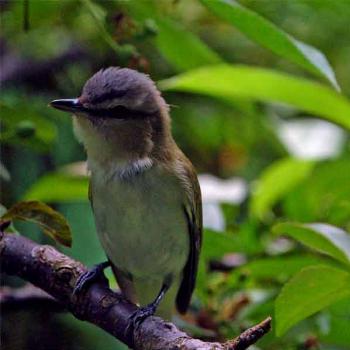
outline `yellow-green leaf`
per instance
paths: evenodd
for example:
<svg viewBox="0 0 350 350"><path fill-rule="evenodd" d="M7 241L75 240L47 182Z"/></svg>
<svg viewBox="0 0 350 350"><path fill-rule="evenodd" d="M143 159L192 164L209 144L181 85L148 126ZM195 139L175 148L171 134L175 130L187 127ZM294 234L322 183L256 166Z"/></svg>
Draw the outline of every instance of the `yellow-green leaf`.
<svg viewBox="0 0 350 350"><path fill-rule="evenodd" d="M236 1L232 0L200 0L204 5L217 16L238 28L245 35L260 45L270 50L276 54L289 60L309 71L325 78L339 91L339 87L333 70L324 54L317 49L294 38L289 34L280 29L273 23L251 10L241 5Z"/></svg>
<svg viewBox="0 0 350 350"><path fill-rule="evenodd" d="M203 67L183 73L179 75L163 81L159 83L160 88L164 90L168 90L188 92L202 94L227 100L231 100L240 97L248 98L268 102L281 102L292 106L350 129L350 103L344 96L332 89L319 83L272 70L240 65L236 65L221 64L211 66Z"/></svg>
<svg viewBox="0 0 350 350"><path fill-rule="evenodd" d="M35 199L47 202L79 202L88 200L88 177L73 176L58 172L55 173L50 173L40 178L28 189L23 198L25 200L31 200Z"/></svg>
<svg viewBox="0 0 350 350"><path fill-rule="evenodd" d="M295 239L307 246L326 254L346 264L350 264L350 235L346 232L339 228L328 224L320 223L314 223L308 224L287 222L285 223L279 223L273 227L273 232L279 234L286 235Z"/></svg>
<svg viewBox="0 0 350 350"><path fill-rule="evenodd" d="M318 265L305 268L298 273L288 282L284 286L275 303L276 329L276 334L279 336L283 335L288 329L297 323L328 306L340 300L350 296L350 274L346 271L328 266Z"/></svg>
<svg viewBox="0 0 350 350"><path fill-rule="evenodd" d="M310 161L300 160L290 158L286 158L275 162L266 169L264 171L260 177L256 189L253 193L251 203L251 211L253 215L262 218L272 207L280 199L308 176L313 169L314 163Z"/></svg>
<svg viewBox="0 0 350 350"><path fill-rule="evenodd" d="M55 240L66 246L71 246L72 240L70 228L66 220L61 214L42 202L36 201L25 201L14 204L1 218L3 220L12 220L17 219L35 223L35 224L39 225L43 232Z"/></svg>

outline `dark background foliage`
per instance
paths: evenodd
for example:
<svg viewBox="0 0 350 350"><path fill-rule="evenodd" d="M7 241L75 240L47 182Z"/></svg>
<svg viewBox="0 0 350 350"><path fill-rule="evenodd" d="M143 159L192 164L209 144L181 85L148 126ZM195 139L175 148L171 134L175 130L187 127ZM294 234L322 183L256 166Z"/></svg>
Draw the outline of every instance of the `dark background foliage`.
<svg viewBox="0 0 350 350"><path fill-rule="evenodd" d="M0 52L1 105L1 202L6 208L21 200L34 199L48 203L64 215L72 229L73 247L60 249L90 266L105 258L97 239L91 211L87 199L87 181L84 168L85 152L74 138L69 117L46 106L52 99L78 96L85 80L102 67L125 66L145 72L158 82L171 109L174 138L195 165L201 177L204 199L206 228L197 286L190 314L180 324L196 336L212 339L232 338L243 329L270 315L274 316L274 330L256 346L261 349L350 349L350 279L349 270L350 242L350 171L348 130L350 126L350 49L349 32L350 2L346 0L245 0L240 2L217 0L107 1L88 0L44 1L35 0L11 1L0 1L1 17ZM115 340L101 331L68 315L30 307L26 310L3 310L2 349L117 349ZM55 243L29 223L15 222L16 230L40 242ZM22 281L6 277L2 282L18 287ZM113 278L109 274L111 286L116 287ZM296 39L313 46L307 48ZM328 223L318 227L315 222Z"/></svg>

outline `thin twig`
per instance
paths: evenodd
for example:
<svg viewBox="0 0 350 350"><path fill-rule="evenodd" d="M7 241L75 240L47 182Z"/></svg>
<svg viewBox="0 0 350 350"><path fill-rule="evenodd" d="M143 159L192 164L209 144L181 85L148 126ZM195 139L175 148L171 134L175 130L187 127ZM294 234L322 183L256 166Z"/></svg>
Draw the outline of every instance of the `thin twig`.
<svg viewBox="0 0 350 350"><path fill-rule="evenodd" d="M29 21L29 0L23 0L23 29L26 33L28 31L30 26Z"/></svg>

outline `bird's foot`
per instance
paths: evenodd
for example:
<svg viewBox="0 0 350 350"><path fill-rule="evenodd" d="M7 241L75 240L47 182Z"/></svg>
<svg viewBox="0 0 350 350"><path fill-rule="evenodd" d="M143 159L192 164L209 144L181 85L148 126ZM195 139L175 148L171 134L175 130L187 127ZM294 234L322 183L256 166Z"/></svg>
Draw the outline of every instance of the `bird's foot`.
<svg viewBox="0 0 350 350"><path fill-rule="evenodd" d="M128 324L125 331L125 334L129 336L133 337L134 330L138 328L145 319L155 314L157 307L156 303L152 303L148 305L147 306L138 308L135 312L132 313L128 320Z"/></svg>
<svg viewBox="0 0 350 350"><path fill-rule="evenodd" d="M156 311L156 305L153 303L150 304L144 307L142 307L137 310L131 315L129 319L129 323L132 323L135 329L137 327L147 318L154 315Z"/></svg>
<svg viewBox="0 0 350 350"><path fill-rule="evenodd" d="M103 280L107 281L107 280L103 272L105 268L106 268L111 264L108 262L103 262L92 267L91 269L80 275L77 281L72 294L76 295L80 293L84 290L87 290L94 282Z"/></svg>
<svg viewBox="0 0 350 350"><path fill-rule="evenodd" d="M160 303L166 292L169 288L169 285L163 284L161 289L155 300L151 303L144 307L139 307L136 311L132 313L128 320L128 324L125 330L125 336L130 339L134 342L134 332L141 324L145 319L149 317L154 315Z"/></svg>

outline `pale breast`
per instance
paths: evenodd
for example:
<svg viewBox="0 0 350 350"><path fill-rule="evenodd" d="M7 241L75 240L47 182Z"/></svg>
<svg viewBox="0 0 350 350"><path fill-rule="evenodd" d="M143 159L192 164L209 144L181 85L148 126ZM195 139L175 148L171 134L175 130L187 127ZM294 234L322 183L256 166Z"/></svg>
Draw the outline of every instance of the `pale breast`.
<svg viewBox="0 0 350 350"><path fill-rule="evenodd" d="M189 241L186 218L183 211L183 192L177 179L166 175L156 168L152 168L143 173L128 179L115 178L106 182L93 175L92 183L93 206L97 229L102 245L111 261L120 269L131 274L136 278L151 278L156 276L180 273L186 262L189 252Z"/></svg>

